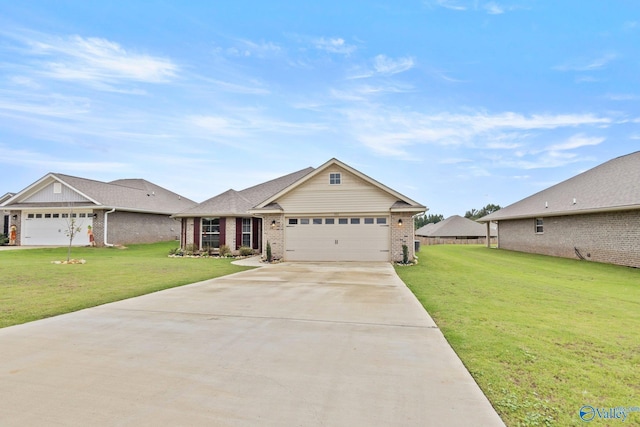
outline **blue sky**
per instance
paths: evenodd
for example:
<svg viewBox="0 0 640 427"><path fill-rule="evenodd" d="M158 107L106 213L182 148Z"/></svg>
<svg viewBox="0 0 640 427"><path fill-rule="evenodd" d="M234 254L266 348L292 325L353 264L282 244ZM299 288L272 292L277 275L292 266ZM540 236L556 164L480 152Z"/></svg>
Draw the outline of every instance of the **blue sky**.
<svg viewBox="0 0 640 427"><path fill-rule="evenodd" d="M430 208L429 213L450 216L493 203L505 206L610 159L640 149L640 2L633 0L520 0L324 1L106 1L100 2L31 0L27 2L0 0L0 194L19 191L51 171L105 181L123 178L144 178L200 202L232 187L237 190L310 166L316 167L335 157Z"/></svg>

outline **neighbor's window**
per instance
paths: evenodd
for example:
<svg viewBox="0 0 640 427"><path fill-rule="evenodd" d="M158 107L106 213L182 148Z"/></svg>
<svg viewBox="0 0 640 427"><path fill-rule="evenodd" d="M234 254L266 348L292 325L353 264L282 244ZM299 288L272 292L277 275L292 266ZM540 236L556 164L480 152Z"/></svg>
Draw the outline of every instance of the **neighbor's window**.
<svg viewBox="0 0 640 427"><path fill-rule="evenodd" d="M332 185L336 185L341 184L341 174L339 173L330 173L330 184Z"/></svg>
<svg viewBox="0 0 640 427"><path fill-rule="evenodd" d="M251 225L252 221L251 218L243 218L242 221L242 246L249 247L251 247Z"/></svg>
<svg viewBox="0 0 640 427"><path fill-rule="evenodd" d="M536 218L535 221L535 231L538 235L539 234L543 233L543 218Z"/></svg>
<svg viewBox="0 0 640 427"><path fill-rule="evenodd" d="M220 244L220 218L202 218L201 223L202 226L201 231L202 235L201 240L203 249L219 248Z"/></svg>

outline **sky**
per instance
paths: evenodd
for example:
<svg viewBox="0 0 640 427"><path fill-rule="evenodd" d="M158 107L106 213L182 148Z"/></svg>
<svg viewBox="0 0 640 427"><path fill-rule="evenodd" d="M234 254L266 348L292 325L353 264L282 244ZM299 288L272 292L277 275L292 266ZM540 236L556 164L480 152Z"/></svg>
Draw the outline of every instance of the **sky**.
<svg viewBox="0 0 640 427"><path fill-rule="evenodd" d="M124 178L143 178L200 203L230 188L238 190L335 158L429 208L428 214L461 215L490 203L505 206L616 157L640 150L640 3L636 0L558 0L248 1L130 1L0 0L0 194L20 191L52 171L106 182Z"/></svg>

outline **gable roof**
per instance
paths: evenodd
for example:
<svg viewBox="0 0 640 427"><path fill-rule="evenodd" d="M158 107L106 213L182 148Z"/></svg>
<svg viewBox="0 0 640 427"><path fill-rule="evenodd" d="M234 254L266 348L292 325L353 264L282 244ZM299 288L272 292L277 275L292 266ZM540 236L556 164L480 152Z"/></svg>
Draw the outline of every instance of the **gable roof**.
<svg viewBox="0 0 640 427"><path fill-rule="evenodd" d="M478 220L482 222L511 219L571 215L612 211L640 209L640 150L633 153L613 159L580 174L497 211Z"/></svg>
<svg viewBox="0 0 640 427"><path fill-rule="evenodd" d="M333 158L327 162L295 182L279 191L263 201L254 208L257 211L261 209L270 208L284 195L294 190L306 182L312 179L323 172L330 167L336 165L342 168L370 184L384 191L398 199L390 209L394 212L422 212L426 210L426 207L418 203L396 191L384 185L364 174L349 166L335 158Z"/></svg>
<svg viewBox="0 0 640 427"><path fill-rule="evenodd" d="M172 214L195 204L193 201L143 179L125 179L108 182L104 182L56 173L49 173L5 202L2 206L9 206L14 209L61 205L61 202L30 202L29 199L48 186L58 182L73 192L76 204L80 199L82 204L94 207L101 207L107 209L115 208L121 210L166 214Z"/></svg>
<svg viewBox="0 0 640 427"><path fill-rule="evenodd" d="M485 226L467 218L462 217L458 215L453 215L444 220L434 224L429 227L430 223L415 232L416 235L428 237L486 237L486 226ZM491 235L493 236L497 235L496 230L491 230Z"/></svg>
<svg viewBox="0 0 640 427"><path fill-rule="evenodd" d="M240 191L230 189L199 204L175 214L174 217L215 216L249 216L248 211L259 203L297 181L314 170L310 167L248 188Z"/></svg>
<svg viewBox="0 0 640 427"><path fill-rule="evenodd" d="M14 193L8 192L1 196L0 197L0 205L5 202L11 198L16 194Z"/></svg>

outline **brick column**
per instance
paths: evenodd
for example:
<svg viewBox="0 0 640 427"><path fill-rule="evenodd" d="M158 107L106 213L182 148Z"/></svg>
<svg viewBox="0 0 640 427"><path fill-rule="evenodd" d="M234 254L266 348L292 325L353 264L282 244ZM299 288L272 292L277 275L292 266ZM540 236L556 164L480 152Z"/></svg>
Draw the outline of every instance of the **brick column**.
<svg viewBox="0 0 640 427"><path fill-rule="evenodd" d="M266 247L268 241L271 245L272 259L282 259L284 255L284 214L275 214L273 215L265 215L263 218L263 230L264 236L262 244L262 255L266 260Z"/></svg>
<svg viewBox="0 0 640 427"><path fill-rule="evenodd" d="M411 261L415 258L414 235L414 223L412 215L403 213L391 214L391 257L392 262L402 262L403 258L403 253L402 246L406 244L408 248L408 260Z"/></svg>

